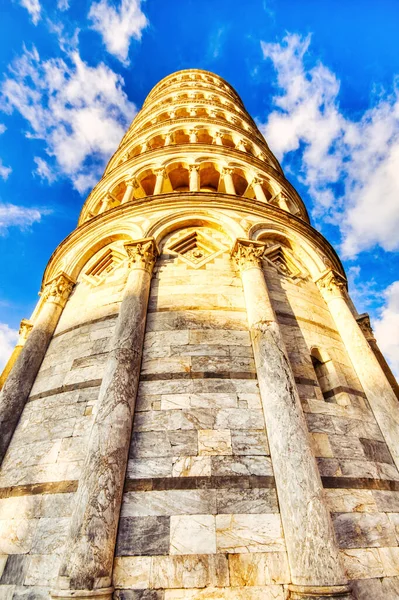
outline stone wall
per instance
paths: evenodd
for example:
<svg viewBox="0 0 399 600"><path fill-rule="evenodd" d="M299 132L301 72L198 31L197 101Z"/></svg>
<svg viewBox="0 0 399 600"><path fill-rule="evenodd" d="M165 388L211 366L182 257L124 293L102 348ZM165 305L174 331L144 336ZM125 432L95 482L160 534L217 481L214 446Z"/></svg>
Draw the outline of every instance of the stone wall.
<svg viewBox="0 0 399 600"><path fill-rule="evenodd" d="M94 287L81 276L65 308L47 352L1 468L0 481L0 600L33 598L37 600L48 599L49 590L55 583L79 478L107 353L107 347L113 331L126 275L125 270L116 271L105 281Z"/></svg>
<svg viewBox="0 0 399 600"><path fill-rule="evenodd" d="M140 381L116 549L114 570L115 600L176 600L181 599L282 600L290 575L256 375L240 277L234 269L228 252L232 242L216 230L199 227L179 231L164 238L152 281ZM0 475L0 600L44 600L54 585L67 532L102 375L126 279L126 264L119 262L101 276L92 276L91 269L107 250L103 249L85 267L62 315L5 458ZM394 600L399 594L399 476L346 351L317 287L307 279L285 277L269 265L264 271L295 376L345 568L358 599ZM319 380L310 357L315 348L330 362ZM201 238L202 257L190 252L189 237L196 232Z"/></svg>
<svg viewBox="0 0 399 600"><path fill-rule="evenodd" d="M120 600L202 598L283 599L283 584L289 581L288 565L251 346L240 278L233 270L227 249L231 242L213 231L212 235L222 248L199 268L171 254L165 249L157 264L152 285L138 398L115 559L114 583ZM175 236L165 242L165 247L174 246ZM177 235L177 240L186 235L186 230Z"/></svg>
<svg viewBox="0 0 399 600"><path fill-rule="evenodd" d="M396 598L399 594L399 475L343 344L336 330L330 314L316 286L310 281L294 281L282 276L274 268L266 268L265 274L292 365L324 487L326 500L331 512L334 526L348 578L356 581L354 585L359 599L372 598ZM332 392L322 395L311 359L311 351L315 346L326 353L333 365L328 386ZM369 578L379 578L373 581L371 588Z"/></svg>

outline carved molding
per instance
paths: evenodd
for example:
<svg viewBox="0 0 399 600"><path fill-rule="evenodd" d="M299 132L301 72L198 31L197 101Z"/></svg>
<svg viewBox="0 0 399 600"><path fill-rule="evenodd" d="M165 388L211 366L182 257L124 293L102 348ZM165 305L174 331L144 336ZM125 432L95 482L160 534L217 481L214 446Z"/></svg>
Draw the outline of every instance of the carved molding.
<svg viewBox="0 0 399 600"><path fill-rule="evenodd" d="M33 323L26 319L22 319L20 325L18 342L17 345L24 345L33 327Z"/></svg>
<svg viewBox="0 0 399 600"><path fill-rule="evenodd" d="M368 341L376 341L373 330L371 326L370 319L370 317L368 313L363 313L356 318L357 322L365 337Z"/></svg>
<svg viewBox="0 0 399 600"><path fill-rule="evenodd" d="M45 287L41 295L44 302L52 302L60 305L64 307L74 286L74 283L70 277L64 273L60 273L60 274L50 281Z"/></svg>
<svg viewBox="0 0 399 600"><path fill-rule="evenodd" d="M231 253L231 256L237 267L241 271L255 267L262 268L262 258L264 254L266 246L263 242L258 242L246 239L238 238L235 243Z"/></svg>
<svg viewBox="0 0 399 600"><path fill-rule="evenodd" d="M130 269L143 269L151 274L158 255L158 250L154 238L144 238L146 239L136 240L132 242L125 243L124 247L128 255L128 264Z"/></svg>
<svg viewBox="0 0 399 600"><path fill-rule="evenodd" d="M336 297L345 295L347 287L347 280L341 274L334 270L331 269L322 274L322 276L315 281L325 299L329 300L328 299Z"/></svg>

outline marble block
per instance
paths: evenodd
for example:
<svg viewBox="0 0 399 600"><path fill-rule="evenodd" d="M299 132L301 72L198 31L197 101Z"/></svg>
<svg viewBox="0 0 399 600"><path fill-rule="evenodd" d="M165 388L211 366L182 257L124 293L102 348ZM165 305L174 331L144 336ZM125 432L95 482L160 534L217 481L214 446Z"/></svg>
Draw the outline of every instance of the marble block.
<svg viewBox="0 0 399 600"><path fill-rule="evenodd" d="M170 554L186 555L189 554L216 554L216 541L215 516L201 514L203 515L190 515L172 516L170 524Z"/></svg>

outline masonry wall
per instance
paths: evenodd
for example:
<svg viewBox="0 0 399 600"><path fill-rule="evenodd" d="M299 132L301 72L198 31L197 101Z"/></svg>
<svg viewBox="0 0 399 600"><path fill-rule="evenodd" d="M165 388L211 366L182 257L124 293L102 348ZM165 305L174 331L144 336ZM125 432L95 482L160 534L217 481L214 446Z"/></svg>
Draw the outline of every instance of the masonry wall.
<svg viewBox="0 0 399 600"><path fill-rule="evenodd" d="M168 254L167 246L187 234L187 229L165 242L164 252L158 261L152 285L138 398L115 559L114 584L121 600L200 598L284 599L282 584L289 581L287 559L253 358L240 279L234 271L227 250L231 242L215 231L209 233L227 249L198 269L190 266L180 258Z"/></svg>
<svg viewBox="0 0 399 600"><path fill-rule="evenodd" d="M292 365L324 487L326 500L330 510L348 579L355 580L354 587L359 600L372 598L393 600L399 596L399 475L346 351L338 334L327 307L314 283L310 281L292 280L281 275L274 268L266 268L265 274ZM326 351L332 363L333 373L327 376L327 391L322 395L311 359L311 350L315 347Z"/></svg>
<svg viewBox="0 0 399 600"><path fill-rule="evenodd" d="M0 600L48 600L50 588L54 586L62 553L84 456L107 353L107 346L113 331L126 275L125 269L121 268L97 286L91 286L82 275L66 306L39 372L3 463L0 475Z"/></svg>

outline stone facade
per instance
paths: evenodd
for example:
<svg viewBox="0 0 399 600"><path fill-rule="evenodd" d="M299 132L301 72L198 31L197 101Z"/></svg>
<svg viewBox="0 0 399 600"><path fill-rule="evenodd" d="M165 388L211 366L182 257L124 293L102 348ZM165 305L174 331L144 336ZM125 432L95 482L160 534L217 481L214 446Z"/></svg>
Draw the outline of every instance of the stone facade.
<svg viewBox="0 0 399 600"><path fill-rule="evenodd" d="M82 599L109 600L271 600L328 598L393 600L399 596L399 411L395 385L364 317L356 314L347 292L343 266L327 241L310 226L307 211L234 91L225 81L207 72L192 70L170 75L152 90L100 180L85 202L77 229L56 249L45 271L40 300L30 320L21 328L21 337L1 381L5 381L0 397L1 452L0 489L0 598L6 600Z"/></svg>

